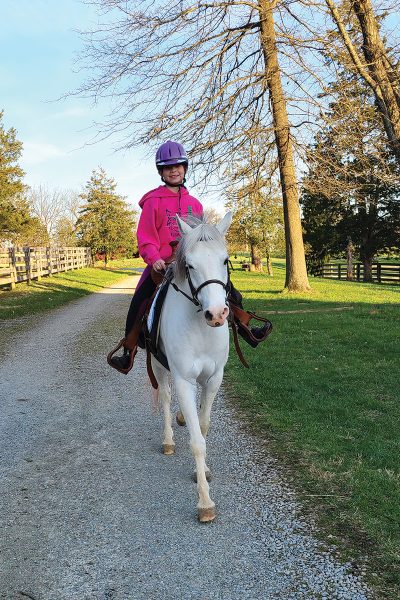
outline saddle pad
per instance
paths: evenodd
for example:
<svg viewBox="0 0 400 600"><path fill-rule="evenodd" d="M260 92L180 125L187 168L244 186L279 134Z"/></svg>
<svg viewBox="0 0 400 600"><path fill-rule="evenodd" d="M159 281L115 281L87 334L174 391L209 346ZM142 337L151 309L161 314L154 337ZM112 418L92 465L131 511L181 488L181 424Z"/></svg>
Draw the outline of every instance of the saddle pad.
<svg viewBox="0 0 400 600"><path fill-rule="evenodd" d="M169 370L168 362L166 356L158 349L159 330L160 320L162 307L169 287L169 280L166 280L159 288L152 302L147 319L145 329L146 345L155 358L166 368Z"/></svg>

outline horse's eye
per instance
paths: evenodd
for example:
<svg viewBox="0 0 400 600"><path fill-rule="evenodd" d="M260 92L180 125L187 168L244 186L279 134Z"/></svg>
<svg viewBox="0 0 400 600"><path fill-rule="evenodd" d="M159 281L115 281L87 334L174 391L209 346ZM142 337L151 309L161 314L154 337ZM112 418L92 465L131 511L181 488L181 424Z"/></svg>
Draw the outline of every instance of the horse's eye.
<svg viewBox="0 0 400 600"><path fill-rule="evenodd" d="M193 266L191 265L187 265L188 270L189 269L193 269Z"/></svg>

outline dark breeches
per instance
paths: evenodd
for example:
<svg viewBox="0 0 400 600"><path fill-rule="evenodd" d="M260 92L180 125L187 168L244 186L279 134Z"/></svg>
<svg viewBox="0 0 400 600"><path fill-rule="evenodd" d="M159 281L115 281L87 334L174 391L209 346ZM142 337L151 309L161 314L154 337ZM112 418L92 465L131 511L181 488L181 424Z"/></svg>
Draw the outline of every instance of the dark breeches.
<svg viewBox="0 0 400 600"><path fill-rule="evenodd" d="M242 296L240 292L234 287L232 283L231 282L231 287L230 292L228 298L232 303L241 308L243 308L242 301Z"/></svg>
<svg viewBox="0 0 400 600"><path fill-rule="evenodd" d="M142 306L145 301L151 297L156 288L156 284L152 280L150 273L149 275L136 290L132 298L127 317L126 321L125 334L126 337L130 331L131 331Z"/></svg>

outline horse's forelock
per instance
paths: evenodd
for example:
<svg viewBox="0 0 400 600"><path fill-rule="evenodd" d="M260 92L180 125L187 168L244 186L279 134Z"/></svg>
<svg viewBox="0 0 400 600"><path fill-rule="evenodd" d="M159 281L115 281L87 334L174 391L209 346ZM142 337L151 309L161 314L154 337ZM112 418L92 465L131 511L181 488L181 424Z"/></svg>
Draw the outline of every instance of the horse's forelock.
<svg viewBox="0 0 400 600"><path fill-rule="evenodd" d="M182 281L186 275L186 256L198 242L203 242L207 243L209 247L214 245L216 249L220 249L221 247L225 247L225 242L223 237L215 226L207 222L204 217L200 218L189 216L183 220L193 229L185 234L184 234L179 243L176 256L175 271L174 269L175 278Z"/></svg>

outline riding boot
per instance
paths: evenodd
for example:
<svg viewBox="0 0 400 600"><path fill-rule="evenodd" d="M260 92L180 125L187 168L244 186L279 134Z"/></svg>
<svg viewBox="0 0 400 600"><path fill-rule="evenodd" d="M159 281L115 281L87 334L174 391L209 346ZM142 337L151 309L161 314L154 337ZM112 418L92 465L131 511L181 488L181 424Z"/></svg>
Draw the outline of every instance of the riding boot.
<svg viewBox="0 0 400 600"><path fill-rule="evenodd" d="M108 354L107 359L108 364L123 374L127 374L132 369L135 357L139 346L144 348L144 343L142 331L144 308L143 308L137 318L131 330L126 337L122 339L116 347ZM115 356L113 355L123 347L123 354L119 356Z"/></svg>
<svg viewBox="0 0 400 600"><path fill-rule="evenodd" d="M234 320L237 326L237 330L239 334L248 344L254 348L258 346L258 344L266 339L272 331L272 324L269 320L259 316L254 313L245 310L241 307L231 301L229 305L233 315ZM265 323L259 327L249 327L249 324L252 319Z"/></svg>

